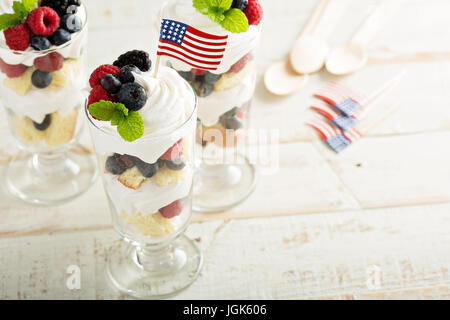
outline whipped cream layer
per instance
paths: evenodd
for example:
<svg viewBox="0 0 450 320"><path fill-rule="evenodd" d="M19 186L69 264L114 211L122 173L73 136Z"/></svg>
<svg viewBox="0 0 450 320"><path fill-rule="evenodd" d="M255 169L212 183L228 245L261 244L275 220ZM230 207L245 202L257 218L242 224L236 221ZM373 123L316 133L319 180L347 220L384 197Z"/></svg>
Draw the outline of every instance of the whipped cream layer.
<svg viewBox="0 0 450 320"><path fill-rule="evenodd" d="M83 91L86 86L86 75L83 70L76 75L68 75L69 80L65 87L56 89L55 88L39 89L34 87L23 97L0 83L0 87L1 104L8 108L21 118L28 117L36 123L42 123L46 115L58 111L64 117L74 108L80 108L84 103L86 97ZM7 77L0 74L0 82L2 82Z"/></svg>
<svg viewBox="0 0 450 320"><path fill-rule="evenodd" d="M222 28L219 24L212 21L205 15L199 12L193 7L192 0L179 0L167 2L161 11L161 19L170 19L182 22L205 32L217 35L228 35L227 47L222 61L218 69L212 73L221 74L227 72L231 67L234 64L256 47L258 42L261 31L261 25L256 26L251 25L246 32L240 33L232 33ZM176 70L189 71L192 67L176 59L169 60ZM158 23L158 30L160 26Z"/></svg>
<svg viewBox="0 0 450 320"><path fill-rule="evenodd" d="M157 185L150 179L146 180L137 191L126 187L117 180L117 176L107 173L104 177L105 187L108 194L115 207L121 214L125 213L130 216L135 216L140 213L144 215L153 214L159 211L159 209L163 208L177 200L182 199L189 195L192 186L193 176L193 171L190 166L186 166L183 178L175 182L163 187Z"/></svg>
<svg viewBox="0 0 450 320"><path fill-rule="evenodd" d="M83 29L79 32L72 35L72 40L64 44L58 48L53 46L48 50L44 51L36 51L30 46L27 50L18 52L18 54L8 48L6 42L3 32L0 32L0 58L4 60L6 63L14 65L22 64L28 66L33 66L34 60L39 57L44 56L51 52L55 51L62 55L65 59L74 58L79 58L83 53L84 48L87 46L88 27L87 22L87 14L85 6L81 4L76 15L83 21ZM5 3L5 0L4 1L1 3Z"/></svg>
<svg viewBox="0 0 450 320"><path fill-rule="evenodd" d="M135 74L136 82L140 84L146 89L148 97L146 105L138 111L144 120L144 136L133 142L128 142L122 139L118 133L116 127L111 126L109 122L90 119L101 130L93 129L92 133L96 151L101 155L108 155L114 153L133 155L148 163L154 163L171 147L182 138L193 135L196 125L195 96L190 86L178 74L175 70L161 66L156 80L150 71L139 75Z"/></svg>
<svg viewBox="0 0 450 320"><path fill-rule="evenodd" d="M235 107L240 107L252 99L254 93L256 82L256 73L252 70L239 85L229 90L223 91L213 91L208 97L198 97L198 117L202 122L203 125L208 127L213 126L219 122L220 116Z"/></svg>
<svg viewBox="0 0 450 320"><path fill-rule="evenodd" d="M14 0L0 0L0 15L6 13L12 13L14 12L12 8Z"/></svg>

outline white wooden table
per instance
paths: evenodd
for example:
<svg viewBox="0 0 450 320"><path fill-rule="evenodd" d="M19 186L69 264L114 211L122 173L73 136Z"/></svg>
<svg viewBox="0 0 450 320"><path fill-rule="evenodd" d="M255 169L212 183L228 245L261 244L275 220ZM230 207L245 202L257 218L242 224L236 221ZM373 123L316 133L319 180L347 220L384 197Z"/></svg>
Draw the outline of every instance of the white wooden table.
<svg viewBox="0 0 450 320"><path fill-rule="evenodd" d="M330 152L313 131L303 124L311 114L308 110L312 92L333 78L325 72L314 75L304 90L290 97L278 98L267 93L259 80L252 116L254 128L276 128L280 130L280 170L274 175L262 176L256 191L247 202L231 211L212 215L196 215L188 233L203 249L206 264L196 284L175 298L196 299L303 299L307 298L344 299L450 298L450 22L448 15L450 4L449 0L408 0L403 8L370 45L370 64L363 71L342 80L368 90L388 75L407 67L408 75L385 102L402 100L402 107L356 144L338 156ZM107 202L99 180L86 195L66 205L52 208L31 207L0 193L0 299L62 298L67 299L107 299L126 298L108 286L104 276L105 251L119 237L112 231ZM140 48L154 51L156 35L153 31L154 19L162 0L85 0L90 10L89 69L113 59L128 49ZM283 59L318 0L265 1L264 35L258 54L262 72L273 61ZM353 0L351 6L336 28L330 41L332 45L345 43L365 18L375 0ZM2 169L16 151L3 119L0 119L0 161ZM71 264L81 267L81 290L70 290L66 287L67 269ZM82 143L91 146L86 133Z"/></svg>

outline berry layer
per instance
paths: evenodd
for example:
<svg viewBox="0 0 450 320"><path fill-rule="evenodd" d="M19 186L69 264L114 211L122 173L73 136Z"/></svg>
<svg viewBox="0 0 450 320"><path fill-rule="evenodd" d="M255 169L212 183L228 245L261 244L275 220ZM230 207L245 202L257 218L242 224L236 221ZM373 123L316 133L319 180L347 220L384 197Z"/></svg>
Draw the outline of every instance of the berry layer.
<svg viewBox="0 0 450 320"><path fill-rule="evenodd" d="M195 131L196 123L196 117L193 113L195 106L195 98L189 85L172 69L165 67L160 67L158 78L153 78L151 72L147 72L140 74L134 74L137 82L147 90L148 99L144 107L138 111L144 121L145 132L143 137L133 142L128 142L122 139L118 133L116 127L111 126L108 122L92 120L101 130L92 130L93 139L97 153L101 155L108 155L112 153L125 154L137 157L147 163L155 163L170 148L179 140Z"/></svg>

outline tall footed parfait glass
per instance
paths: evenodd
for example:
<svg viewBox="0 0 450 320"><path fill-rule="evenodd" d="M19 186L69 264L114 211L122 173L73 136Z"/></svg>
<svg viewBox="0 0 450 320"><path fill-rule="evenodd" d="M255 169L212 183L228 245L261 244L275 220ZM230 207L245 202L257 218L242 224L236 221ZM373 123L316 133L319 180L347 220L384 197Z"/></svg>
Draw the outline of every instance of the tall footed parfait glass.
<svg viewBox="0 0 450 320"><path fill-rule="evenodd" d="M71 40L59 46L55 45L46 50L37 51L30 47L24 51L14 51L7 47L2 33L0 37L0 92L1 100L11 132L21 150L7 165L5 173L5 183L11 194L27 202L35 204L52 205L67 201L81 194L91 186L97 175L95 157L86 149L77 145L85 121L83 111L85 97L83 91L86 81L85 65L88 27L85 7L81 4L76 14L82 23L81 29L71 34Z"/></svg>
<svg viewBox="0 0 450 320"><path fill-rule="evenodd" d="M241 203L251 195L256 185L257 173L255 168L245 155L246 130L249 126L249 114L255 89L257 69L254 54L259 42L261 31L261 25L249 25L247 32L235 33L227 31L194 8L192 0L174 0L166 3L161 9L160 18L182 22L205 33L221 36L228 35L225 52L213 52L206 55L223 56L217 70L210 70L214 67L199 62L200 57L191 59L173 52L171 48L164 44L163 50L172 56L162 58L165 64L175 69L194 89L198 97L197 170L195 180L193 209L200 212L218 212L227 210ZM211 46L203 40L195 44L196 36L190 34L185 36L187 50L198 52L202 45ZM166 29L170 32L180 32L176 30Z"/></svg>
<svg viewBox="0 0 450 320"><path fill-rule="evenodd" d="M106 274L111 283L120 291L136 298L163 298L171 296L188 287L198 277L202 263L202 256L195 242L183 235L191 220L193 176L194 172L194 152L197 110L196 97L190 86L171 69L163 67L159 70L160 84L147 86L153 88L148 91L149 99L146 106L139 111L144 119L144 135L133 142L127 142L118 135L114 128L93 118L87 110L91 133L100 166L100 171L110 208L114 228L121 238L108 252L107 259ZM180 119L180 107L185 107L186 112ZM179 117L174 126L171 117ZM155 82L150 76L144 75L150 81Z"/></svg>

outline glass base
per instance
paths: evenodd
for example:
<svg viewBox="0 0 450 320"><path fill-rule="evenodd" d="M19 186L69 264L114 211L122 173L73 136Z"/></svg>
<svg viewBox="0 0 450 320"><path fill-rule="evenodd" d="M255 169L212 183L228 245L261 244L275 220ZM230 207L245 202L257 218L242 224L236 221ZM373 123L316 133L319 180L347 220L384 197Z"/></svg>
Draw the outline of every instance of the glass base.
<svg viewBox="0 0 450 320"><path fill-rule="evenodd" d="M78 154L68 151L68 152L49 154L38 154L30 155L24 152L18 155L10 162L5 171L5 180L8 191L14 196L28 203L43 205L54 205L64 203L77 197L89 189L96 179L98 175L96 158L92 155Z"/></svg>
<svg viewBox="0 0 450 320"><path fill-rule="evenodd" d="M250 164L246 158L240 157L239 164L223 165L209 165L202 163L197 171L194 184L193 210L198 212L209 213L225 211L230 209L244 202L253 192L256 186L256 170L254 166Z"/></svg>
<svg viewBox="0 0 450 320"><path fill-rule="evenodd" d="M134 246L122 240L109 249L107 258L106 273L108 278L116 289L137 299L153 299L166 298L175 295L188 287L195 281L199 274L202 266L203 260L201 252L193 240L191 240L184 236L181 236L169 245L154 251L148 249L144 250Z"/></svg>

